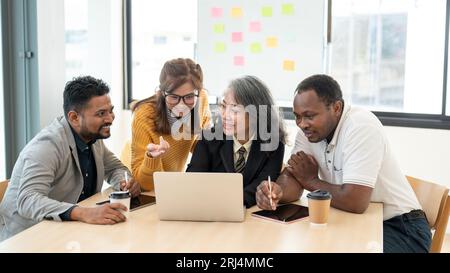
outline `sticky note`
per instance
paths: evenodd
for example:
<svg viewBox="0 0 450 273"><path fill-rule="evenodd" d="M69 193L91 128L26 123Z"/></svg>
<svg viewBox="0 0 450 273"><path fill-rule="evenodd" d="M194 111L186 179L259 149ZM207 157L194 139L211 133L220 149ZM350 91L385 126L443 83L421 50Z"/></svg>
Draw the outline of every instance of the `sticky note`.
<svg viewBox="0 0 450 273"><path fill-rule="evenodd" d="M262 16L265 17L272 17L272 7L266 6L264 8L263 6L261 13L262 11Z"/></svg>
<svg viewBox="0 0 450 273"><path fill-rule="evenodd" d="M244 66L245 62L245 60L244 56L234 56L234 65L237 66Z"/></svg>
<svg viewBox="0 0 450 273"><path fill-rule="evenodd" d="M225 52L226 47L224 42L217 42L215 45L215 49L214 49L216 53L221 53Z"/></svg>
<svg viewBox="0 0 450 273"><path fill-rule="evenodd" d="M274 48L278 46L278 39L275 37L269 37L266 39L266 43L267 47L272 48Z"/></svg>
<svg viewBox="0 0 450 273"><path fill-rule="evenodd" d="M232 35L232 42L242 42L243 38L243 33L241 32L233 32Z"/></svg>
<svg viewBox="0 0 450 273"><path fill-rule="evenodd" d="M291 60L285 60L283 63L283 70L288 71L294 71L295 69L295 62Z"/></svg>
<svg viewBox="0 0 450 273"><path fill-rule="evenodd" d="M258 21L252 21L251 23L250 21L249 27L249 31L252 32L260 32L261 30L261 23Z"/></svg>
<svg viewBox="0 0 450 273"><path fill-rule="evenodd" d="M243 13L242 9L239 7L233 7L231 10L231 17L234 18L238 18L242 17Z"/></svg>
<svg viewBox="0 0 450 273"><path fill-rule="evenodd" d="M225 29L225 28L224 24L215 24L214 27L214 33L215 33L219 34L224 33Z"/></svg>
<svg viewBox="0 0 450 273"><path fill-rule="evenodd" d="M290 4L283 4L282 7L282 15L294 15L294 5L289 3Z"/></svg>
<svg viewBox="0 0 450 273"><path fill-rule="evenodd" d="M211 15L213 18L217 18L222 17L223 13L223 9L218 7L214 7L212 8L211 9Z"/></svg>
<svg viewBox="0 0 450 273"><path fill-rule="evenodd" d="M262 49L261 44L259 43L252 43L250 46L250 51L253 53L261 53Z"/></svg>

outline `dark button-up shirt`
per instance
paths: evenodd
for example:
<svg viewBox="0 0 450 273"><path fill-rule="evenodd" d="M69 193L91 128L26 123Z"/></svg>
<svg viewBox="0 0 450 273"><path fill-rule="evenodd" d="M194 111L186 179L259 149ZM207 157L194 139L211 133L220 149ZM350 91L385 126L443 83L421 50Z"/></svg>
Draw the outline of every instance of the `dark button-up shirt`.
<svg viewBox="0 0 450 273"><path fill-rule="evenodd" d="M92 144L95 143L95 140L88 143L85 143L77 133L71 127L74 137L77 149L78 157L80 168L83 178L83 188L80 196L77 202L80 202L88 198L96 193L97 179L97 173L95 161L92 149ZM75 206L74 206L59 216L65 221L70 220L70 214Z"/></svg>

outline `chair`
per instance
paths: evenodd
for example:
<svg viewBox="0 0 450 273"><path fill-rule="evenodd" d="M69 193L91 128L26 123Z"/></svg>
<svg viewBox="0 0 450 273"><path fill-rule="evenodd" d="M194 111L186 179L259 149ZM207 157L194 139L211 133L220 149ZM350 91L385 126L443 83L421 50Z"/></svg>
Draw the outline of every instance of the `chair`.
<svg viewBox="0 0 450 273"><path fill-rule="evenodd" d="M430 252L435 253L439 253L441 250L445 235L449 217L450 203L449 189L444 186L409 176L405 176L412 187L427 217L431 230L434 231Z"/></svg>
<svg viewBox="0 0 450 273"><path fill-rule="evenodd" d="M7 188L9 181L10 180L4 180L6 181L1 181L0 184L0 204L2 200Z"/></svg>
<svg viewBox="0 0 450 273"><path fill-rule="evenodd" d="M130 170L131 170L131 140L127 140L123 148L122 149L120 157L120 161Z"/></svg>

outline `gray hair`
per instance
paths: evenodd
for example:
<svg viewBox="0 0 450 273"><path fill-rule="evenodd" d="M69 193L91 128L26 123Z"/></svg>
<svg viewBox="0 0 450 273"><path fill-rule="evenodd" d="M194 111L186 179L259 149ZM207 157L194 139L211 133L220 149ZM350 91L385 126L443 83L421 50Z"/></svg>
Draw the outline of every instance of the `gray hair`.
<svg viewBox="0 0 450 273"><path fill-rule="evenodd" d="M272 95L268 87L257 77L248 75L232 80L228 87L234 92L234 96L237 103L247 108L252 105L256 110L256 120L258 124L257 139L261 140L264 142L270 142L273 138L277 139L284 144L286 143L286 134L284 121L275 105ZM270 137L266 138L261 134L263 129L266 129ZM266 128L261 128L262 123L267 124ZM272 133L272 128L277 131L273 132ZM278 145L277 141L276 145Z"/></svg>

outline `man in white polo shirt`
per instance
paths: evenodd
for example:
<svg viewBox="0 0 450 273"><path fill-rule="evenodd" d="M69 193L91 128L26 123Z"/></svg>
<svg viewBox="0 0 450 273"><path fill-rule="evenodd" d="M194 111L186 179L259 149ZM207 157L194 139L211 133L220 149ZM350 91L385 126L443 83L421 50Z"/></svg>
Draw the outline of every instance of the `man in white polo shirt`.
<svg viewBox="0 0 450 273"><path fill-rule="evenodd" d="M287 166L274 185L270 196L267 181L262 182L257 189L257 205L263 209L275 209L278 202L291 202L297 200L305 189L309 191L320 189L329 191L332 196L332 207L355 213L363 213L371 202L384 202L383 226L384 252L428 252L431 242L431 233L424 213L411 187L400 169L381 124L374 114L366 110L345 104L339 84L332 78L326 75L314 75L301 82L297 87L294 102L294 110L297 126L301 129L297 135L294 149ZM272 197L272 206L269 204Z"/></svg>

